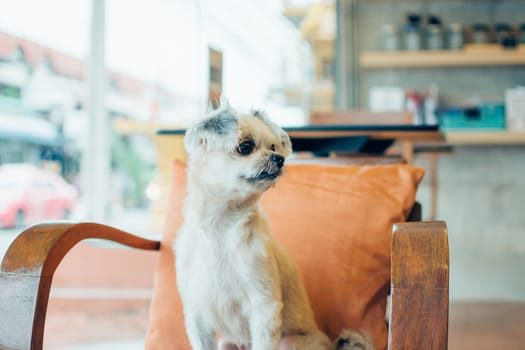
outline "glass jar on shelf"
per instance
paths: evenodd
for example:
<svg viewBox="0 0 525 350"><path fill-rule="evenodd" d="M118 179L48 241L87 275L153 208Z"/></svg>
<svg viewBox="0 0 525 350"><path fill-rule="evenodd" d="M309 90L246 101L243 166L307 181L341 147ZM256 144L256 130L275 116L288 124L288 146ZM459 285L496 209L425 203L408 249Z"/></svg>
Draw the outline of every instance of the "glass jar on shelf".
<svg viewBox="0 0 525 350"><path fill-rule="evenodd" d="M508 39L508 38L513 36L513 31L511 25L506 23L496 23L494 26L495 42L499 44L503 44L504 40Z"/></svg>
<svg viewBox="0 0 525 350"><path fill-rule="evenodd" d="M490 42L490 38L489 27L487 24L483 23L474 23L472 26L472 36L471 34L472 43L477 44L486 44Z"/></svg>
<svg viewBox="0 0 525 350"><path fill-rule="evenodd" d="M426 48L430 50L440 50L444 48L443 41L443 30L442 26L441 21L437 16L433 16L429 16L428 23L426 29Z"/></svg>
<svg viewBox="0 0 525 350"><path fill-rule="evenodd" d="M520 45L521 45L525 46L525 23L521 23L519 27L519 41Z"/></svg>
<svg viewBox="0 0 525 350"><path fill-rule="evenodd" d="M391 24L386 24L382 26L382 48L386 51L396 51L400 49L399 36L398 30L397 30L396 26L395 26Z"/></svg>
<svg viewBox="0 0 525 350"><path fill-rule="evenodd" d="M410 51L417 51L422 49L421 40L421 32L420 28L421 16L416 14L407 14L407 21L403 27L403 49Z"/></svg>
<svg viewBox="0 0 525 350"><path fill-rule="evenodd" d="M450 23L448 26L448 48L452 50L459 50L463 48L464 42L464 37L463 26L462 24L458 22L453 22L455 23Z"/></svg>

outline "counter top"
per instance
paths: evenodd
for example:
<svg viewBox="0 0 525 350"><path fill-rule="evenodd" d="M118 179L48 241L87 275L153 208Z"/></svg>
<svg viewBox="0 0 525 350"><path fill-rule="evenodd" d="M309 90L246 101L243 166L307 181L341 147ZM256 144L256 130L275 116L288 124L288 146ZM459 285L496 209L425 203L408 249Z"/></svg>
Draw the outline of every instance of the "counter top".
<svg viewBox="0 0 525 350"><path fill-rule="evenodd" d="M452 145L521 145L525 145L525 132L510 132L505 130L503 131L448 131L444 132L445 136L445 143Z"/></svg>

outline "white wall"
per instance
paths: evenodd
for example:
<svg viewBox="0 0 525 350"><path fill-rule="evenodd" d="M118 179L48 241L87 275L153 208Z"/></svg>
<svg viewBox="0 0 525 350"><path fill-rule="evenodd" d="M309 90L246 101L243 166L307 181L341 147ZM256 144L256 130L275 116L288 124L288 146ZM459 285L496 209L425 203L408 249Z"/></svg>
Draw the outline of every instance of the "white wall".
<svg viewBox="0 0 525 350"><path fill-rule="evenodd" d="M179 125L186 125L206 114L208 91L208 46L223 52L223 91L237 110L246 111L253 107L267 107L269 89L291 84L302 85L303 73L309 63L308 53L298 31L279 14L278 1L206 0L176 0L172 1L158 0L129 2L122 0L108 1L108 63L120 62L119 69L160 82L176 93L180 99L169 119L161 121ZM282 113L282 118L297 112ZM139 68L135 63L139 60L143 63Z"/></svg>

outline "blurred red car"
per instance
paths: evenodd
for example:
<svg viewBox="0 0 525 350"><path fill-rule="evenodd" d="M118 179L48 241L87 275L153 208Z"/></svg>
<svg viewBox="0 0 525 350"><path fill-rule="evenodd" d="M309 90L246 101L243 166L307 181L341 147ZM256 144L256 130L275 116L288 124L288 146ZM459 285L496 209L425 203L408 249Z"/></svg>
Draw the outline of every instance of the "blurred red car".
<svg viewBox="0 0 525 350"><path fill-rule="evenodd" d="M73 210L78 197L77 190L58 175L51 171L42 169L30 164L5 164L0 166L0 227L18 227L34 223L38 221L45 220L67 219Z"/></svg>

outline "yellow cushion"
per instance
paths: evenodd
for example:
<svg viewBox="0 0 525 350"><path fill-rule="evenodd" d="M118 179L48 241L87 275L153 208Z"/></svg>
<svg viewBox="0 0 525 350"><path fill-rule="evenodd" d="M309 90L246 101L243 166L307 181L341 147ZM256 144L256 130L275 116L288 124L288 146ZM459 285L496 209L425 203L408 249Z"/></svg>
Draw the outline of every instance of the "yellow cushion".
<svg viewBox="0 0 525 350"><path fill-rule="evenodd" d="M333 339L345 328L361 329L372 335L378 349L385 349L387 342L387 330L384 322L387 296L390 279L390 256L392 223L404 221L413 205L417 187L424 173L422 169L405 165L368 166L293 164L287 166L286 172L275 187L263 196L262 205L268 216L272 233L285 247L299 266L319 327ZM185 194L185 165L177 161L174 166L174 179L159 266L156 272L154 290L150 316L150 327L146 342L146 349L190 349L185 333L181 304L176 288L172 242L181 221L182 200Z"/></svg>

